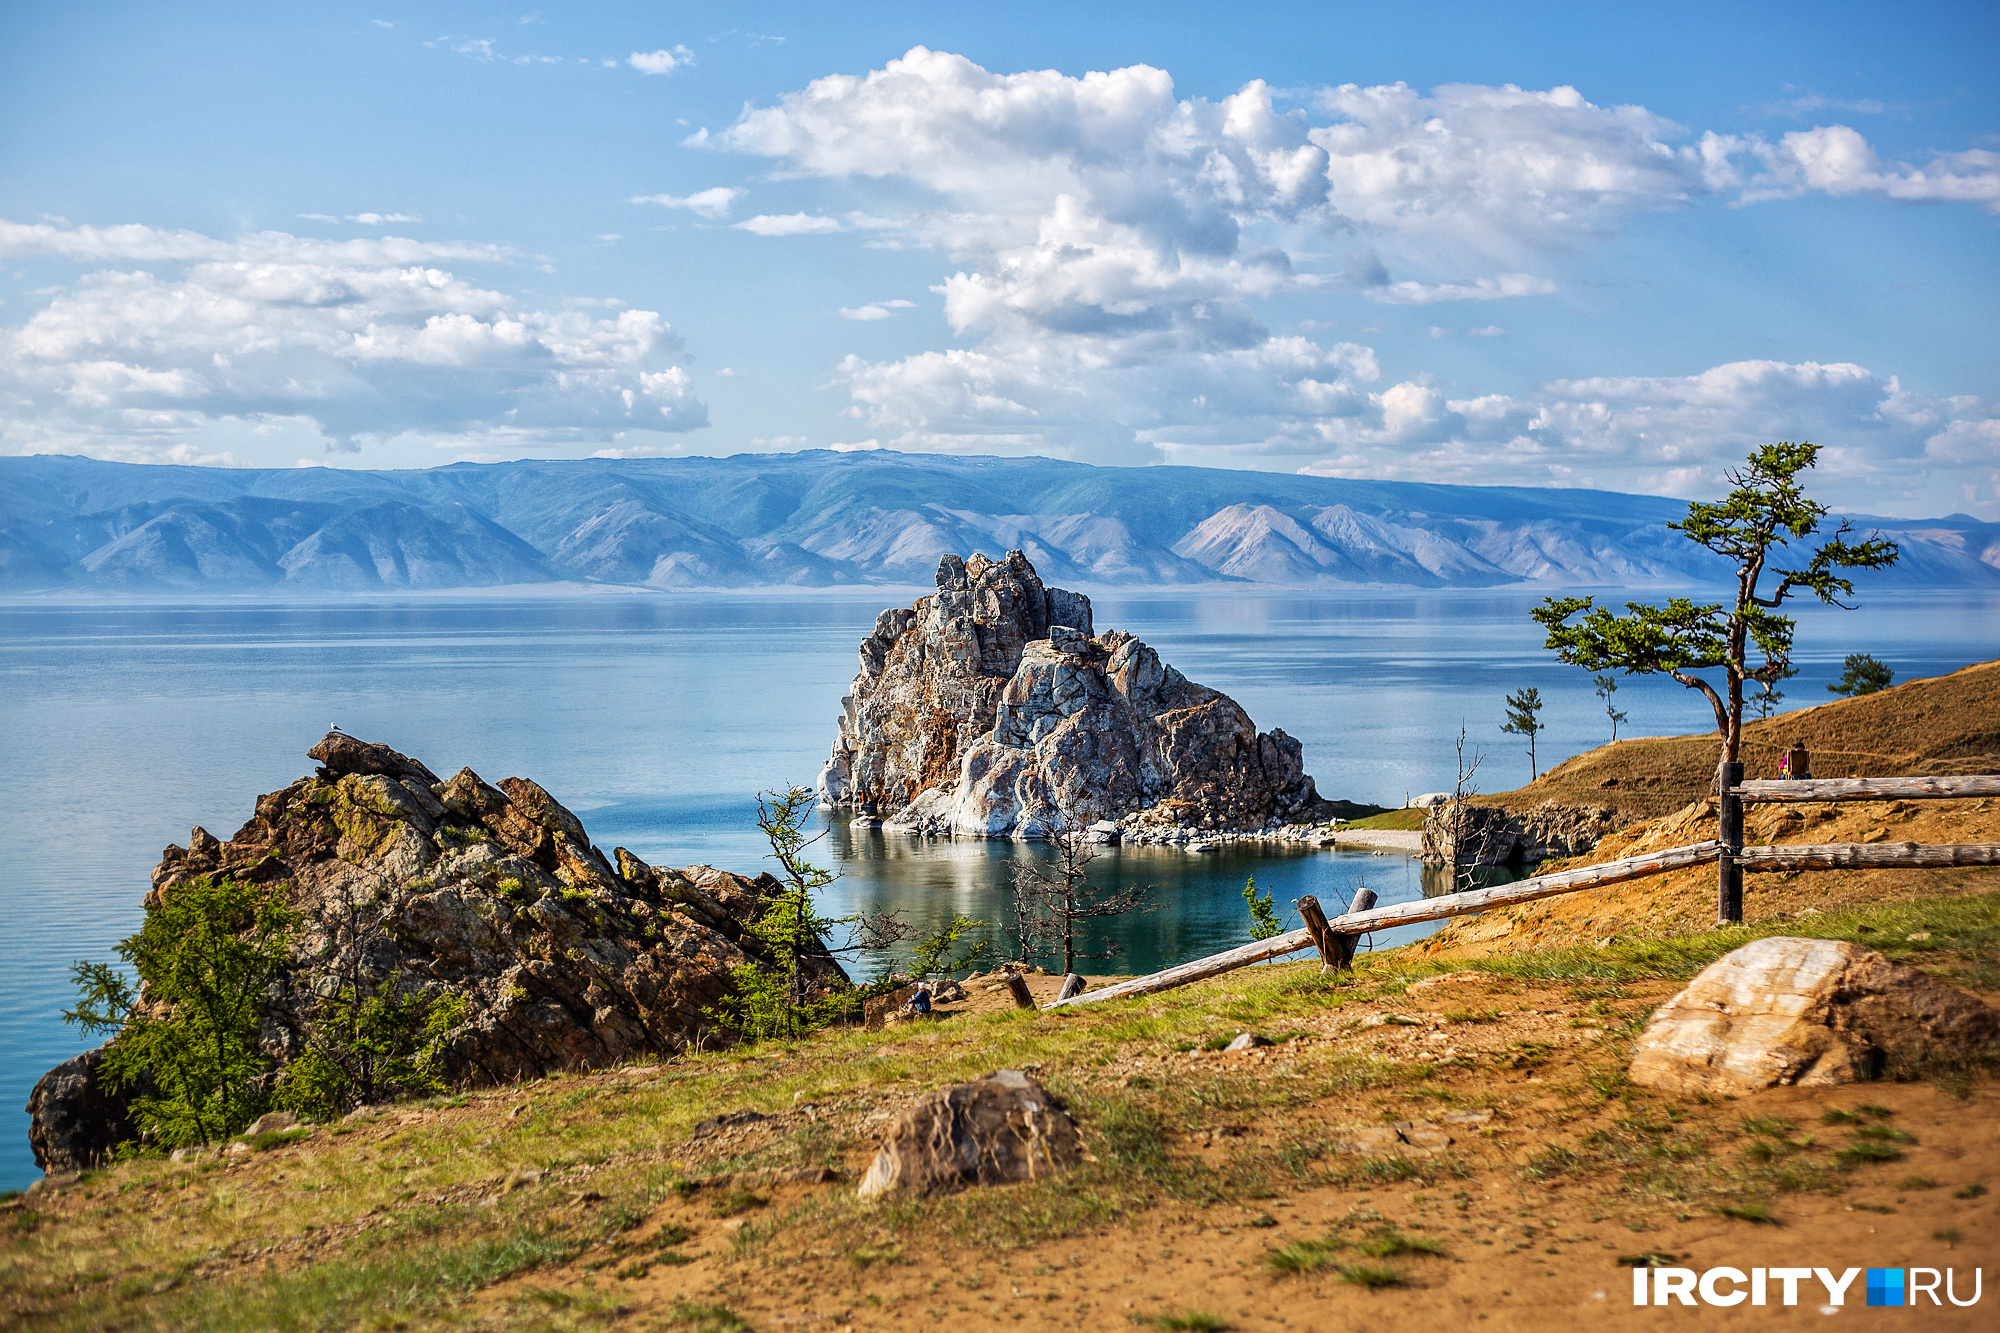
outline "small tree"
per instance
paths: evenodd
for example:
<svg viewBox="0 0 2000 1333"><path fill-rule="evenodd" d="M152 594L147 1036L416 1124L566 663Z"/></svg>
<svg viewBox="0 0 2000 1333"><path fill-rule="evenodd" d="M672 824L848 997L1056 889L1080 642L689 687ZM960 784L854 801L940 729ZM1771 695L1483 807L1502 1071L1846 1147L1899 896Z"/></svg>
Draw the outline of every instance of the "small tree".
<svg viewBox="0 0 2000 1333"><path fill-rule="evenodd" d="M984 922L957 913L948 924L934 932L920 936L911 951L910 974L913 980L923 980L932 976L947 975L973 968L992 948L985 938L969 939L972 934L984 928Z"/></svg>
<svg viewBox="0 0 2000 1333"><path fill-rule="evenodd" d="M1868 653L1854 653L1844 659L1844 674L1839 681L1826 687L1830 693L1840 696L1853 697L1873 693L1889 687L1894 676L1891 668Z"/></svg>
<svg viewBox="0 0 2000 1333"><path fill-rule="evenodd" d="M1618 725L1627 718L1627 713L1616 709L1611 698L1619 687L1615 677L1607 673L1592 676L1596 695L1604 702L1606 714L1611 724L1611 743L1616 744Z"/></svg>
<svg viewBox="0 0 2000 1333"><path fill-rule="evenodd" d="M1062 829L1049 838L1057 850L1057 864L1050 871L1028 861L1013 871L1017 899L1026 899L1050 948L1061 953L1063 973L1072 973L1077 959L1100 959L1115 956L1121 951L1116 941L1106 940L1100 953L1079 952L1079 937L1089 920L1149 911L1152 905L1151 886L1120 890L1096 889L1089 883L1088 866L1097 858L1084 832L1064 815Z"/></svg>
<svg viewBox="0 0 2000 1333"><path fill-rule="evenodd" d="M139 978L137 990L110 964L79 960L71 970L80 998L62 1017L88 1032L114 1032L102 1068L113 1090L143 1090L133 1101L133 1116L143 1135L166 1148L213 1143L243 1129L267 1107L263 1079L274 1063L258 1044L259 1027L267 990L285 968L298 921L279 886L258 886L226 877L204 876L170 885L148 909L140 930L115 948Z"/></svg>
<svg viewBox="0 0 2000 1333"><path fill-rule="evenodd" d="M1500 727L1503 732L1523 736L1527 740L1531 762L1531 781L1539 777L1536 755L1536 739L1538 732L1544 729L1537 716L1542 703L1538 688L1528 687L1505 698L1508 721Z"/></svg>
<svg viewBox="0 0 2000 1333"><path fill-rule="evenodd" d="M1744 468L1728 474L1734 488L1721 503L1692 502L1685 520L1668 524L1687 538L1736 564L1737 589L1733 605L1696 603L1687 598L1671 598L1664 608L1629 602L1625 616L1595 606L1591 597L1548 598L1531 615L1548 630L1546 645L1566 663L1594 671L1614 669L1630 674L1665 674L1708 698L1723 745L1723 762L1739 762L1746 680L1759 681L1790 654L1794 621L1773 612L1798 589L1809 591L1831 606L1854 590L1842 571L1893 565L1900 548L1888 540L1846 541L1852 527L1843 521L1831 538L1791 565L1771 567L1779 582L1768 597L1759 594L1759 584L1774 554L1817 533L1828 507L1804 497L1797 475L1815 465L1818 448L1811 444L1782 442L1755 449ZM1718 667L1725 672L1721 690L1693 672ZM1753 643L1766 660L1753 667L1748 653Z"/></svg>
<svg viewBox="0 0 2000 1333"><path fill-rule="evenodd" d="M357 1106L444 1092L445 1038L465 1018L464 997L446 990L416 985L400 973L381 978L368 962L388 936L378 902L360 897L350 882L325 894L316 915L330 961L318 975L322 990L302 1015L303 1050L287 1064L275 1083L274 1104L313 1119L328 1120Z"/></svg>
<svg viewBox="0 0 2000 1333"><path fill-rule="evenodd" d="M1247 905L1251 921L1250 932L1253 939L1260 940L1274 937L1283 932L1283 926L1276 914L1273 897L1270 891L1259 894L1253 877L1247 879L1242 895Z"/></svg>

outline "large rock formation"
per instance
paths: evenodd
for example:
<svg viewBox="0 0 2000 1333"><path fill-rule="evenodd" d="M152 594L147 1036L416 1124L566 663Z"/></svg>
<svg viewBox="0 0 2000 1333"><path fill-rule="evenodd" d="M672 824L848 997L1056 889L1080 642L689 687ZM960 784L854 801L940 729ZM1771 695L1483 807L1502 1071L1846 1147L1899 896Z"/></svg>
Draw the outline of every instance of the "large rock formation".
<svg viewBox="0 0 2000 1333"><path fill-rule="evenodd" d="M1841 941L1772 936L1743 946L1710 965L1658 1011L1635 1045L1629 1076L1636 1082L1674 1092L1737 1095L1774 1086L1823 1086L1911 1073L1930 1061L1962 1063L2000 1056L2000 1010L1867 947Z"/></svg>
<svg viewBox="0 0 2000 1333"><path fill-rule="evenodd" d="M716 1031L706 1011L732 991L732 969L761 956L762 946L744 928L782 886L768 873L754 880L701 865L679 871L651 866L621 847L608 858L592 845L581 822L535 782L513 777L491 786L468 768L443 781L421 763L386 747L334 732L312 750L318 771L256 801L256 814L226 842L196 826L186 848L169 846L152 876L151 903L198 875L223 875L280 885L302 921L291 970L263 1019L262 1044L280 1065L299 1051L301 1024L314 996L347 979L453 992L466 1002L465 1020L447 1039L445 1073L454 1084L502 1083L559 1069L603 1066L650 1053L676 1052ZM55 1069L38 1084L30 1105L37 1159L44 1164L86 1165L131 1131L117 1123L125 1108L97 1085L94 1051ZM846 978L832 956L807 960L815 984L844 985Z"/></svg>
<svg viewBox="0 0 2000 1333"><path fill-rule="evenodd" d="M860 670L844 703L834 747L818 783L825 803L895 813L889 827L923 833L1026 837L1164 807L1175 821L1213 828L1256 828L1317 812L1320 804L1313 781L1303 770L1299 743L1280 731L1260 735L1244 710L1225 695L1189 681L1128 633L1095 633L1088 597L1043 585L1031 563L1018 549L1001 561L947 556L938 565L936 594L882 613L860 648Z"/></svg>

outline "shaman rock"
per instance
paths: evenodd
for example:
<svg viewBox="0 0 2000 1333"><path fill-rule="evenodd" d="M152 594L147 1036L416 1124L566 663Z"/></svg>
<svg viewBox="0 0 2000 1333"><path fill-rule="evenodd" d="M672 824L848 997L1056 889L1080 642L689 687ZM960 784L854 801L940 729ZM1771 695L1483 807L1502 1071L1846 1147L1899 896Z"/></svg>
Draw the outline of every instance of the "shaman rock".
<svg viewBox="0 0 2000 1333"><path fill-rule="evenodd" d="M1026 556L1013 550L1002 561L946 556L938 566L936 594L882 613L860 650L860 670L844 703L833 750L819 778L820 796L828 804L894 813L887 827L919 833L1038 837L1061 829L1153 810L1167 822L1242 829L1316 813L1321 804L1297 742L1281 731L1260 734L1246 712L1227 696L1188 680L1129 633L1096 633L1088 597L1043 585Z"/></svg>
<svg viewBox="0 0 2000 1333"><path fill-rule="evenodd" d="M1863 946L1840 941L1773 937L1752 942L1718 959L1658 1011L1636 1043L1629 1076L1636 1082L1678 1093L1740 1094L1774 1086L1828 1086L1899 1073L1930 1060L1965 1061L2000 1055L2000 1012L1971 996Z"/></svg>
<svg viewBox="0 0 2000 1333"><path fill-rule="evenodd" d="M442 782L423 764L383 746L332 733L311 751L318 772L256 799L255 815L225 842L197 826L184 847L168 846L152 875L151 904L203 874L280 886L302 923L291 963L263 1016L260 1041L280 1066L299 1054L313 1004L343 985L454 994L465 1002L464 1019L444 1042L444 1074L455 1085L505 1083L558 1070L601 1067L644 1055L677 1052L716 1034L709 1010L734 991L733 970L752 961L776 962L748 929L782 887L769 873L753 879L700 865L677 870L651 866L623 847L607 858L590 840L581 821L538 784L520 777L489 784L468 768ZM84 1159L132 1132L116 1122L123 1105L96 1085L92 1052L55 1069L36 1090L36 1149L49 1161ZM846 985L837 961L823 953L804 961L815 988Z"/></svg>

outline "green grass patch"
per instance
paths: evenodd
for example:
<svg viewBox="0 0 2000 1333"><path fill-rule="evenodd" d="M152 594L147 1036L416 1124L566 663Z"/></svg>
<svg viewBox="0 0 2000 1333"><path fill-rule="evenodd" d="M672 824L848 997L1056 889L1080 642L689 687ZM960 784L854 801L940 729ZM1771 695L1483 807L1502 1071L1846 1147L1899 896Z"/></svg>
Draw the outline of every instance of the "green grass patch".
<svg viewBox="0 0 2000 1333"><path fill-rule="evenodd" d="M1333 1266L1345 1243L1331 1236L1316 1240L1302 1240L1289 1243L1267 1254L1264 1261L1267 1268L1276 1275L1305 1275Z"/></svg>

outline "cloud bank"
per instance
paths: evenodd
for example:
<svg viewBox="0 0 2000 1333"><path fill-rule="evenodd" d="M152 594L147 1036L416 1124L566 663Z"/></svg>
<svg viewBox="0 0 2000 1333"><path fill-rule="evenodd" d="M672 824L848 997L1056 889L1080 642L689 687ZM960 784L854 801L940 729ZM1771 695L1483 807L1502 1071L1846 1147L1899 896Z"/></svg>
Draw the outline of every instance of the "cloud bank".
<svg viewBox="0 0 2000 1333"><path fill-rule="evenodd" d="M426 432L458 439L591 441L631 429L686 431L706 424L706 407L692 392L679 337L655 311L620 309L614 314L538 309L434 265L444 262L504 263L514 255L504 247L386 237L327 242L268 232L233 241L140 226L94 228L0 222L0 257L40 255L104 265L56 291L23 325L0 329L0 393L7 405L0 436L9 452L77 451L137 461L164 459L217 421L308 420L334 451L356 451L362 439Z"/></svg>
<svg viewBox="0 0 2000 1333"><path fill-rule="evenodd" d="M1611 235L1625 218L1712 201L1737 206L1808 193L2000 205L2000 154L1944 153L1923 164L1885 161L1855 130L1835 125L1764 138L1695 133L1640 106L1597 106L1573 88L1344 86L1321 89L1287 110L1262 81L1218 101L1178 96L1168 73L1144 65L1075 77L1051 70L995 74L960 56L919 47L865 75L828 75L689 143L763 158L778 178L818 178L881 195L871 214L762 216L735 225L768 238L855 230L877 245L937 247L956 265L934 288L961 346L877 362L850 355L835 371L858 424L900 448L1049 453L1109 462L1186 461L1366 474L1670 489L1704 483L1752 441L1811 433L1856 441L1828 453L1855 478L1931 468L1976 452L1994 412L1983 401L1921 398L1861 367L1739 362L1682 379L1557 382L1523 395L1454 399L1420 379L1385 385L1372 349L1274 334L1258 317L1259 302L1288 293L1350 294L1381 305L1431 306L1537 300L1559 292L1547 264L1559 251Z"/></svg>

